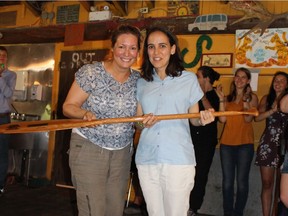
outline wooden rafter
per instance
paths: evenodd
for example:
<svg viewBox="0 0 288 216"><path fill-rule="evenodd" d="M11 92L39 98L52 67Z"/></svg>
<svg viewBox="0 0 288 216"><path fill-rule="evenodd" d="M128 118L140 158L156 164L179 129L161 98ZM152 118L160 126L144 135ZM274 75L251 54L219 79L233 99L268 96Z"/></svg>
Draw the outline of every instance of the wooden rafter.
<svg viewBox="0 0 288 216"><path fill-rule="evenodd" d="M126 5L126 1L107 1L108 4L109 2L112 11L117 11L119 16L127 16Z"/></svg>
<svg viewBox="0 0 288 216"><path fill-rule="evenodd" d="M50 26L46 26L27 28L0 28L0 32L4 35L0 39L0 44L9 44L32 43L43 43L64 42L65 31L66 25L52 25ZM257 22L257 20L252 20L251 22L247 22L230 26L226 30L220 31L209 31L189 32L187 26L190 23L194 23L195 17L189 16L185 17L167 17L159 18L135 19L126 19L123 23L130 24L136 26L141 30L146 27L152 25L170 26L173 30L175 34L183 35L200 34L235 34L236 29L249 29L253 27ZM116 27L122 23L123 21L115 20L100 21L90 22L84 23L85 28L84 33L84 41L104 40L109 39L111 33ZM272 23L270 27L273 28L283 28L287 27L288 23L287 19L280 19ZM231 23L240 17L229 17L229 21ZM95 31L95 29L101 29L101 31Z"/></svg>
<svg viewBox="0 0 288 216"><path fill-rule="evenodd" d="M23 1L23 4L37 17L41 15L42 11L41 9L43 4L47 3L43 1Z"/></svg>
<svg viewBox="0 0 288 216"><path fill-rule="evenodd" d="M148 0L150 1L145 1L146 4L149 9L151 9L155 7L155 0Z"/></svg>
<svg viewBox="0 0 288 216"><path fill-rule="evenodd" d="M87 12L91 11L90 10L90 7L93 6L94 6L94 2L92 1L79 1L82 6L84 7Z"/></svg>

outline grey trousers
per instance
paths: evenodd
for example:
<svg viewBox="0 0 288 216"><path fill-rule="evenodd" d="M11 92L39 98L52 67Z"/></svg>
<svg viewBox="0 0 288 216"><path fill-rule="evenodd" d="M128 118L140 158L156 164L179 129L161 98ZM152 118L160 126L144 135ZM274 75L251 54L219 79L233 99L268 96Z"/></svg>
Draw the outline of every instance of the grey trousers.
<svg viewBox="0 0 288 216"><path fill-rule="evenodd" d="M79 213L79 216L122 216L125 202L125 195L126 195L132 155L134 151L131 151L130 146L128 146L120 150L108 150L101 148L80 136L78 134L72 133L70 144L69 157L69 163L71 171L73 185L76 189L77 199L77 205Z"/></svg>

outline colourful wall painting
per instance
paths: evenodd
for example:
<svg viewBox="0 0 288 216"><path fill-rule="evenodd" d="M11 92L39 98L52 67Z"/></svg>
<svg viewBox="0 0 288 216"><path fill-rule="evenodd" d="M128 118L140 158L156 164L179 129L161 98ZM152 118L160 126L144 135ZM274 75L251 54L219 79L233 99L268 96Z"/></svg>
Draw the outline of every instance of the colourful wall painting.
<svg viewBox="0 0 288 216"><path fill-rule="evenodd" d="M260 31L253 32L244 37L243 36L248 30L236 30L235 67L237 68L241 67L258 68L288 68L288 28L272 28L270 29L266 29L263 35L260 37Z"/></svg>
<svg viewBox="0 0 288 216"><path fill-rule="evenodd" d="M167 8L167 16L179 16L194 15L199 14L199 4L200 6L199 0L190 1L174 0L168 0L167 3L168 7Z"/></svg>

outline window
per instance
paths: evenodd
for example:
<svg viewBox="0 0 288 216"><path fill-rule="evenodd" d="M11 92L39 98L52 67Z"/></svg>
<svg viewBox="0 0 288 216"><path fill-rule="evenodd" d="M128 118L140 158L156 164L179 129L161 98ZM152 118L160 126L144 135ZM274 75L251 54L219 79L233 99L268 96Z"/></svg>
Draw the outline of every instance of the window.
<svg viewBox="0 0 288 216"><path fill-rule="evenodd" d="M201 18L202 17L198 16L195 21L195 23L200 23Z"/></svg>
<svg viewBox="0 0 288 216"><path fill-rule="evenodd" d="M202 16L202 18L201 22L206 22L207 18L207 16Z"/></svg>
<svg viewBox="0 0 288 216"><path fill-rule="evenodd" d="M212 21L221 21L221 19L220 15L213 15L213 17Z"/></svg>

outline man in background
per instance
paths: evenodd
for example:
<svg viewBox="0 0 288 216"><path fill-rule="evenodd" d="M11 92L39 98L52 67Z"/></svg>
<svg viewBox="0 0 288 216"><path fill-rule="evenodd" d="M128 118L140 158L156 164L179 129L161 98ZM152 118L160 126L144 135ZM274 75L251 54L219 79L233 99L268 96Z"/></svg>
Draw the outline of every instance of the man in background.
<svg viewBox="0 0 288 216"><path fill-rule="evenodd" d="M10 123L11 101L15 87L16 83L16 73L8 69L7 66L8 53L6 48L0 45L0 125L3 124ZM9 139L9 135L5 134L0 134L0 197L4 193L4 189L6 178L8 166Z"/></svg>

